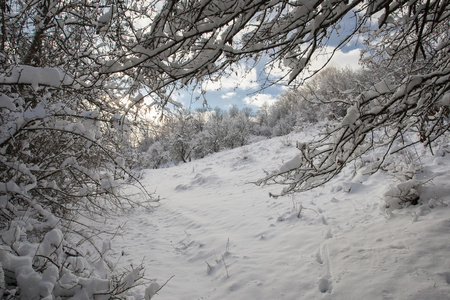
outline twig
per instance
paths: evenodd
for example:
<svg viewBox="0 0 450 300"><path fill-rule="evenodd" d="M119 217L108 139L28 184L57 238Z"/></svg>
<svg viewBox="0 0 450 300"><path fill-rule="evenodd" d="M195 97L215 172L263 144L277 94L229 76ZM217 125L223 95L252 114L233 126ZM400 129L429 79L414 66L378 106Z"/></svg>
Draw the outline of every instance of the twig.
<svg viewBox="0 0 450 300"><path fill-rule="evenodd" d="M301 217L301 214L303 207L301 203L300 206L299 211L297 216L300 220Z"/></svg>
<svg viewBox="0 0 450 300"><path fill-rule="evenodd" d="M155 294L157 294L170 280L176 275L172 275L167 281L156 290Z"/></svg>
<svg viewBox="0 0 450 300"><path fill-rule="evenodd" d="M227 264L226 264L224 255L222 255L222 260L224 264L227 276L228 279L229 277L229 276Z"/></svg>
<svg viewBox="0 0 450 300"><path fill-rule="evenodd" d="M208 268L207 273L208 274L213 270L212 266L206 261L204 262L206 263Z"/></svg>

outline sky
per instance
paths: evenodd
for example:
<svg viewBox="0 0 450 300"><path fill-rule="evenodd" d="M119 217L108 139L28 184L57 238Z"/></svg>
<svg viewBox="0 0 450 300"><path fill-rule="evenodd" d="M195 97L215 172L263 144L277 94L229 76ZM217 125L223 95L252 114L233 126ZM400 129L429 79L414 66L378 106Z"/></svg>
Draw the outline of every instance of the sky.
<svg viewBox="0 0 450 300"><path fill-rule="evenodd" d="M223 109L227 109L233 105L236 105L241 108L247 106L251 107L255 111L266 102L270 105L277 99L279 95L285 91L288 87L281 84L269 87L261 91L262 83L258 82L258 69L249 69L242 65L237 72L238 73L223 79L218 82L208 82L203 85L206 91L203 97L196 99L200 94L198 90L191 92L181 91L177 99L187 108L194 110L197 108L204 107L204 99L207 100L208 107L214 108L219 107ZM356 69L360 67L358 63L360 52L359 48L351 49L346 52L342 50L337 51L328 65L340 68L349 67ZM316 59L310 67L315 70L320 68L325 63L325 57Z"/></svg>
<svg viewBox="0 0 450 300"><path fill-rule="evenodd" d="M246 67L243 62L234 69L235 73L231 76L222 78L216 82L205 82L202 87L207 92L202 95L199 89L184 90L175 95L175 100L183 104L186 109L191 110L204 107L212 109L217 107L226 110L235 104L238 108L248 107L252 108L255 112L266 102L270 105L276 101L277 99L288 87L284 84L275 85L261 90L263 83L258 77L264 67L264 63L260 63L254 68ZM340 68L349 67L355 69L360 68L359 61L361 44L358 36L356 37L336 52L327 66L331 66ZM327 46L322 53L330 53L342 38L344 33L354 29L355 21L353 13L350 13L341 23L341 36L332 35ZM322 55L311 62L310 69L315 70L320 69L328 59L327 55ZM206 99L207 105L204 104Z"/></svg>

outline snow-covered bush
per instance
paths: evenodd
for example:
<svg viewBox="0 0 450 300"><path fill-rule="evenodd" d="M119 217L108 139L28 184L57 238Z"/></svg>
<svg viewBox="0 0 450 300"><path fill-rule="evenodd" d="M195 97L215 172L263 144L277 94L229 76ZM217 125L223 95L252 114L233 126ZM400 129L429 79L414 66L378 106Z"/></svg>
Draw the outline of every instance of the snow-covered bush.
<svg viewBox="0 0 450 300"><path fill-rule="evenodd" d="M241 147L247 144L250 134L250 121L248 117L241 111L237 110L234 114L229 114L224 117L222 125L225 127L226 133L222 142L224 148L230 148Z"/></svg>
<svg viewBox="0 0 450 300"><path fill-rule="evenodd" d="M411 179L400 183L386 191L384 195L384 199L386 204L385 208L389 211L406 207L410 205L418 205L420 198L420 194L419 190L420 186L424 184L424 182L415 179Z"/></svg>
<svg viewBox="0 0 450 300"><path fill-rule="evenodd" d="M430 179L424 180L419 180L418 178L423 171L423 170L420 164L420 158L418 152L407 149L403 149L389 157L380 165L380 162L376 162L368 166L366 175L367 174L373 173L375 168L380 168L391 176L393 183L385 192L383 196L385 203L385 208L387 212L407 207L411 205L416 205L421 203L421 188L430 182ZM406 139L414 138L412 133L404 137ZM402 143L398 143L398 147L402 147Z"/></svg>
<svg viewBox="0 0 450 300"><path fill-rule="evenodd" d="M143 157L141 157L141 162L139 165L140 168L152 168L156 169L169 164L171 160L168 150L169 145L164 145L164 142L159 140L152 144Z"/></svg>
<svg viewBox="0 0 450 300"><path fill-rule="evenodd" d="M109 248L107 241L102 245L95 245L101 241L96 241L89 237L90 233L86 232L85 242L72 234L64 233L59 228L57 219L51 219L44 221L34 219L32 214L24 213L22 220L17 219L11 222L9 228L3 229L0 235L2 243L0 250L0 258L2 274L0 281L2 288L0 294L7 299L19 298L24 299L54 299L59 297L64 298L83 299L109 299L113 297L121 298L126 294L132 295L131 289L143 283L143 269L138 267L130 271L116 270L114 264L107 259ZM95 254L89 252L95 249L99 252ZM78 228L82 230L87 228ZM91 245L87 243L96 243Z"/></svg>
<svg viewBox="0 0 450 300"><path fill-rule="evenodd" d="M125 182L134 183L134 176L126 166L122 149L130 143L131 109L123 105L124 96L135 94L127 83L126 76L101 76L106 53L110 58L114 50L113 36L99 36L109 30L93 27L92 20L101 20L118 8L106 7L99 1L11 1L2 1L0 7L2 18L2 40L0 44L0 285L3 297L29 299L37 298L54 299L59 297L98 298L122 297L142 276L142 272L114 270L114 266L104 258L108 249L97 248L102 242L95 227L95 219L138 205L131 199L121 194L120 185ZM125 285L117 278L135 274Z"/></svg>
<svg viewBox="0 0 450 300"><path fill-rule="evenodd" d="M14 81L16 85L1 86L3 105L0 109L1 127L0 142L0 218L0 264L4 278L0 278L4 288L3 293L5 297L19 297L26 300L35 297L50 299L69 296L91 298L99 294L106 298L115 295L119 296L132 287L135 283L125 288L111 277L114 271L112 267L102 270L99 264L102 260L103 253L96 259L80 245L80 241L86 240L93 245L97 242L94 237L90 219L97 215L106 214L122 208L131 208L135 203L120 195L119 186L123 180L133 179L133 175L125 168L124 159L114 146L126 121L104 111L105 106L95 107L91 102L89 111L79 104L84 102L89 108L89 102L73 94L58 90L60 76L50 80L59 70L55 68L20 67L20 76L14 77L17 67L10 67L3 71L3 81ZM33 83L38 87L27 86L26 78L36 78ZM48 86L40 88L40 84ZM142 275L135 277L137 281Z"/></svg>

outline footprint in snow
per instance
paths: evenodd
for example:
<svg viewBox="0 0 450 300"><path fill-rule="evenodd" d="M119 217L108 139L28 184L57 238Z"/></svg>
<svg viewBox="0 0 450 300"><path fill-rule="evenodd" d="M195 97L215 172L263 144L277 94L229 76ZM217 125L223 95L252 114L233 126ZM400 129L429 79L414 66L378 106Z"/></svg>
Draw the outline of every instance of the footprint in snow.
<svg viewBox="0 0 450 300"><path fill-rule="evenodd" d="M319 249L316 254L316 260L319 264L323 265L321 264L324 264L324 261L322 257L321 250Z"/></svg>
<svg viewBox="0 0 450 300"><path fill-rule="evenodd" d="M176 186L175 189L177 191L184 191L188 189L189 187L189 186L184 184L180 184Z"/></svg>
<svg viewBox="0 0 450 300"><path fill-rule="evenodd" d="M445 273L441 273L438 275L442 275L444 278L447 284L450 284L450 272L443 272Z"/></svg>
<svg viewBox="0 0 450 300"><path fill-rule="evenodd" d="M318 288L321 293L331 293L333 288L332 286L332 282L330 281L329 276L323 276L318 282Z"/></svg>
<svg viewBox="0 0 450 300"><path fill-rule="evenodd" d="M316 258L316 262L322 265L326 265L326 275L322 276L317 283L319 291L324 294L327 293L331 293L333 289L332 284L333 280L332 279L332 268L327 244L324 242L320 247L316 253L315 258Z"/></svg>
<svg viewBox="0 0 450 300"><path fill-rule="evenodd" d="M325 236L325 239L329 239L333 237L333 232L331 228L332 227L329 227L327 232Z"/></svg>

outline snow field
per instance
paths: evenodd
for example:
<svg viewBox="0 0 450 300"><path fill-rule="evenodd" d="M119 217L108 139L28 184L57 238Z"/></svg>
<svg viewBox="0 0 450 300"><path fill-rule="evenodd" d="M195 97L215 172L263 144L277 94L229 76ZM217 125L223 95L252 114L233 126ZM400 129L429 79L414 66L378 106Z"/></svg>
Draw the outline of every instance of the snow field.
<svg viewBox="0 0 450 300"><path fill-rule="evenodd" d="M326 186L300 194L273 199L268 196L269 192L280 192L281 186L259 187L250 183L264 176L263 169L270 170L278 168L298 153L294 146L285 146L286 136L258 142L245 147L214 154L204 159L166 169L147 170L143 182L149 187L157 188L156 193L161 196L160 206L153 211L137 210L116 219L111 219L108 227L126 222L124 235L113 240L113 258L123 267L142 262L146 269L146 277L152 278L161 285L171 278L153 299L401 299L450 299L450 225L448 156L421 156L421 169L418 180L432 180L420 187L421 204L400 210L386 210L383 196L386 191L400 183L392 173L381 171L373 175L361 175L361 161L349 166ZM314 132L291 134L291 140L307 141ZM367 164L375 161L380 149L364 157Z"/></svg>

